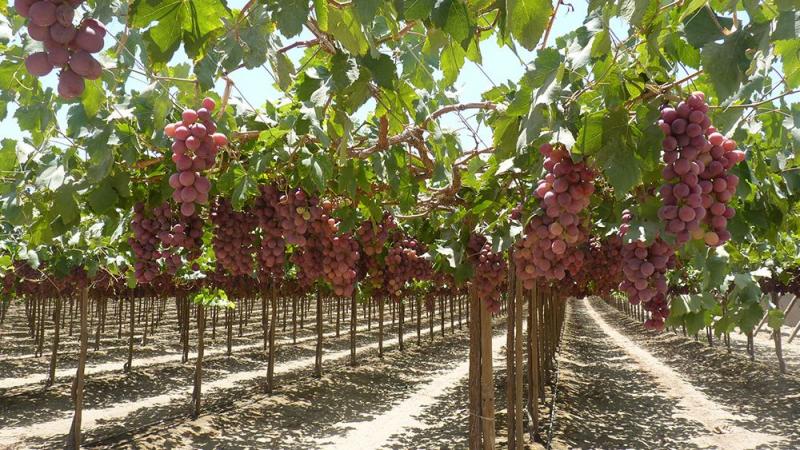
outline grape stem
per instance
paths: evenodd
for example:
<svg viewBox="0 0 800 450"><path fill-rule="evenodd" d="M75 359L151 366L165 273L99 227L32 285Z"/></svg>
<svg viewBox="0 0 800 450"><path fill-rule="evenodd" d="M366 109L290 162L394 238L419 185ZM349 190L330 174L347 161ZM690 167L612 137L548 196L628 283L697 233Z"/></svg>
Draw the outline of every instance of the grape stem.
<svg viewBox="0 0 800 450"><path fill-rule="evenodd" d="M780 99L787 96L795 94L800 93L800 89L794 89L773 97L759 101L751 103L740 104L727 106L726 107L720 106L710 106L710 108L719 108L723 109L738 108L744 108L757 107Z"/></svg>
<svg viewBox="0 0 800 450"><path fill-rule="evenodd" d="M547 42L553 25L559 8L563 2L563 0L559 0L556 4L550 17L547 26L545 30L540 49L543 50L546 48Z"/></svg>
<svg viewBox="0 0 800 450"><path fill-rule="evenodd" d="M302 47L308 47L319 44L320 40L315 38L310 40L301 41L297 41L281 48L276 53L285 53L295 48Z"/></svg>
<svg viewBox="0 0 800 450"><path fill-rule="evenodd" d="M492 102L474 102L472 103L466 103L450 105L441 108L434 112L424 120L420 128L426 129L429 123L447 113L459 111L463 111L469 109L482 109L495 110L498 106Z"/></svg>

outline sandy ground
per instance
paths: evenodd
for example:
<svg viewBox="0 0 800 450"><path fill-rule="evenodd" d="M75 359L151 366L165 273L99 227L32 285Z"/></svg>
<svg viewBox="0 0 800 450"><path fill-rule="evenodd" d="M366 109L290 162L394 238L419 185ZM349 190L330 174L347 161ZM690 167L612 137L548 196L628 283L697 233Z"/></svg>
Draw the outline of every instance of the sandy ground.
<svg viewBox="0 0 800 450"><path fill-rule="evenodd" d="M791 400L800 386L800 379L782 376L769 366L748 361L671 333L652 333L601 301L575 300L571 302L568 323L559 359L562 372L554 431L555 447L696 448L723 448L727 449L797 447L800 443L796 424L800 421L800 408ZM775 383L768 389L755 389L747 386L756 378ZM774 408L762 408L757 405L774 405Z"/></svg>

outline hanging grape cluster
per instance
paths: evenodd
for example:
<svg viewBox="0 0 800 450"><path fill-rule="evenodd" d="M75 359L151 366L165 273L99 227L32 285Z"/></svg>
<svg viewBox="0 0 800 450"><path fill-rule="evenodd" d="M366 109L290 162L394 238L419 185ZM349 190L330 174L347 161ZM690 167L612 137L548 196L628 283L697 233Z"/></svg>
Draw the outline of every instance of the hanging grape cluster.
<svg viewBox="0 0 800 450"><path fill-rule="evenodd" d="M590 241L588 261L585 266L592 274L592 280L594 284L594 293L601 296L607 296L617 289L623 278L622 240L619 235L614 234L603 238L594 238Z"/></svg>
<svg viewBox="0 0 800 450"><path fill-rule="evenodd" d="M86 87L84 79L95 80L102 76L102 66L91 54L102 51L104 44L104 38L107 32L104 26L95 19L87 18L80 22L76 28L74 22L75 10L84 0L15 0L14 5L17 12L28 20L27 26L28 34L32 39L43 43L45 50L32 53L25 60L26 68L31 75L43 78L57 68L61 68L57 91L63 99L71 99L81 96Z"/></svg>
<svg viewBox="0 0 800 450"><path fill-rule="evenodd" d="M545 278L551 280L563 280L569 270L574 273L581 268L583 259L582 253L572 249L587 238L584 221L580 214L589 205L591 196L594 191L594 173L583 163L574 163L566 149L562 145L554 146L546 143L540 147L540 151L545 158L543 164L547 173L534 192L540 200L545 214L534 216L526 226L524 236L516 245L514 256L517 274L526 289L532 289L536 278Z"/></svg>
<svg viewBox="0 0 800 450"><path fill-rule="evenodd" d="M335 295L340 296L347 297L351 296L354 290L357 279L357 268L360 256L359 245L351 233L345 233L338 236L323 240L324 247L323 258L323 273L325 280L331 284Z"/></svg>
<svg viewBox="0 0 800 450"><path fill-rule="evenodd" d="M317 204L317 200L310 198L306 192L299 188L297 189L291 189L286 193L281 195L276 210L279 216L284 238L288 244L303 246L306 244L306 235L310 221L317 220L313 217L312 212Z"/></svg>
<svg viewBox="0 0 800 450"><path fill-rule="evenodd" d="M358 240L361 245L362 253L361 264L362 266L361 273L367 277L367 281L378 289L384 280L385 261L383 257L385 245L389 238L391 232L397 228L394 218L391 214L385 213L381 222L373 223L371 221L364 221L359 227L356 232Z"/></svg>
<svg viewBox="0 0 800 450"><path fill-rule="evenodd" d="M261 241L258 256L261 272L266 275L271 275L278 279L283 273L283 267L286 255L286 243L284 239L281 224L281 218L278 213L280 198L280 193L274 185L264 185L259 188L260 194L255 200L253 211L257 219L261 233Z"/></svg>
<svg viewBox="0 0 800 450"><path fill-rule="evenodd" d="M419 243L416 240L408 238L404 238L394 242L390 248L385 259L386 267L384 277L385 277L384 286L389 295L396 298L400 296L407 283L417 277L426 277L430 275L428 269L429 263L424 260L418 250Z"/></svg>
<svg viewBox="0 0 800 450"><path fill-rule="evenodd" d="M663 205L659 212L659 218L665 222L666 231L675 236L678 246L692 239L702 239L710 246L720 245L731 238L727 228L727 219L733 216L734 210L726 205L733 196L738 180L737 176L726 173L734 165L744 159L744 153L736 150L736 143L716 132L707 113L709 108L702 92L694 92L674 108L664 106L658 124L665 135L662 145L664 151L663 158L666 165L662 171L662 176L665 182L659 190Z"/></svg>
<svg viewBox="0 0 800 450"><path fill-rule="evenodd" d="M246 275L252 273L256 241L255 229L259 223L257 217L249 211L234 211L232 204L229 200L219 197L213 204L211 214L211 221L214 226L214 230L212 243L216 258L220 265L232 275Z"/></svg>
<svg viewBox="0 0 800 450"><path fill-rule="evenodd" d="M137 203L134 207L134 214L131 221L131 228L134 235L127 240L134 254L134 275L139 283L148 283L153 281L160 272L159 260L163 257L158 246L169 232L171 225L171 210L167 204L154 208L151 215L147 215L144 203Z"/></svg>
<svg viewBox="0 0 800 450"><path fill-rule="evenodd" d="M727 229L728 220L735 215L735 211L729 204L733 197L740 180L735 174L728 173L732 167L745 159L745 153L736 149L737 145L735 141L726 138L710 126L708 140L711 146L711 150L701 156L701 161L705 163L705 169L700 175L700 184L703 195L703 206L709 210L705 218L705 222L708 228L703 237L706 244L710 246L722 245L732 237Z"/></svg>
<svg viewBox="0 0 800 450"><path fill-rule="evenodd" d="M635 241L624 245L621 252L623 263L623 272L626 278L619 284L619 289L628 295L629 301L633 304L641 303L646 311L651 312L651 317L644 323L648 329L662 330L669 311L666 296L668 287L666 277L667 269L673 268L675 264L674 250L660 238L656 238L650 245L640 241Z"/></svg>
<svg viewBox="0 0 800 450"><path fill-rule="evenodd" d="M298 280L303 287L310 287L315 282L323 278L325 241L332 238L336 229L335 219L329 218L316 197L309 197L304 191L297 189L281 197L279 213L282 217L282 226L284 233L284 237L288 243L293 243L299 247L292 253L292 262L298 266ZM302 235L299 230L303 230Z"/></svg>
<svg viewBox="0 0 800 450"><path fill-rule="evenodd" d="M211 186L209 181L201 172L210 169L214 164L219 147L227 145L227 137L221 133L217 133L217 128L211 114L216 105L212 98L205 98L202 103L202 107L196 111L189 109L183 111L180 122L168 124L165 128L165 135L173 139L172 150L172 159L178 171L170 176L169 183L173 190L173 198L180 206L180 213L185 216L191 216L195 214L198 204L204 204L208 202L208 196Z"/></svg>
<svg viewBox="0 0 800 450"><path fill-rule="evenodd" d="M468 245L468 257L473 266L473 273L472 282L475 295L485 304L489 311L496 314L500 311L500 300L501 289L505 285L507 274L507 265L501 253L492 251L492 247L485 236L475 233L471 233Z"/></svg>

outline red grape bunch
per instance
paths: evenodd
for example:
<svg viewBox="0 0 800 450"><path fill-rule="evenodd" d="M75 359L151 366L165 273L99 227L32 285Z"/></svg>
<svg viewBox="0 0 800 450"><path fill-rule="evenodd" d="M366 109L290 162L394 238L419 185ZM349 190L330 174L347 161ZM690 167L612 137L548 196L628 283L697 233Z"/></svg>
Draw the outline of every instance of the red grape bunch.
<svg viewBox="0 0 800 450"><path fill-rule="evenodd" d="M633 304L642 303L645 310L651 312L651 318L646 321L645 325L648 329L661 330L669 313L666 297L668 286L666 278L666 270L675 267L674 250L660 238L656 238L650 245L640 241L635 241L624 245L621 252L623 265L624 280L619 284L619 289L628 295L629 301Z"/></svg>
<svg viewBox="0 0 800 450"><path fill-rule="evenodd" d="M252 273L256 241L255 229L259 223L255 215L248 211L234 211L230 201L219 196L212 206L211 221L214 226L213 245L216 258L220 265L232 275L247 275Z"/></svg>
<svg viewBox="0 0 800 450"><path fill-rule="evenodd" d="M536 188L535 193L540 200L545 214L534 216L526 226L524 238L517 242L514 256L517 273L526 289L532 289L536 278L546 278L552 280L562 280L566 275L568 270L578 271L582 262L582 253L568 250L575 247L586 239L585 220L580 214L589 204L591 195L594 191L594 173L583 163L574 163L565 147L546 144L539 148L544 157L544 167L547 172Z"/></svg>
<svg viewBox="0 0 800 450"><path fill-rule="evenodd" d="M258 256L262 273L279 277L283 274L283 267L285 260L286 241L283 237L283 231L280 223L281 219L277 212L280 200L280 193L274 185L264 185L259 188L261 193L257 198L256 196L253 212L257 218L261 232L261 244Z"/></svg>
<svg viewBox="0 0 800 450"><path fill-rule="evenodd" d="M292 255L292 262L298 266L298 278L301 286L310 287L314 282L323 278L325 265L324 257L326 245L325 241L332 239L337 229L336 220L327 216L331 209L329 202L324 202L323 206L319 206L319 200L314 197L309 197L304 191L297 189L281 196L278 211L282 218L282 226L287 243L292 243L299 246ZM302 223L302 227L295 227L296 223ZM288 239L290 234L294 236L292 240Z"/></svg>
<svg viewBox="0 0 800 450"><path fill-rule="evenodd" d="M493 252L492 247L486 237L472 232L468 245L468 257L473 266L472 284L476 295L486 305L490 312L497 314L500 310L500 295L507 278L507 265L502 253Z"/></svg>
<svg viewBox="0 0 800 450"><path fill-rule="evenodd" d="M32 39L43 43L45 50L29 54L25 62L29 74L38 77L46 76L56 68L60 68L58 92L63 99L70 99L79 97L85 89L84 79L95 80L102 76L102 66L91 54L100 52L103 48L106 29L102 24L94 19L85 19L76 27L73 22L75 17L75 9L82 4L83 0L15 0L14 5L17 12L22 16L28 19L27 30Z"/></svg>
<svg viewBox="0 0 800 450"><path fill-rule="evenodd" d="M335 295L345 297L351 296L355 288L357 277L357 268L360 256L359 245L351 233L344 233L344 234L324 240L323 267L323 274L326 281L330 283L333 288Z"/></svg>
<svg viewBox="0 0 800 450"><path fill-rule="evenodd" d="M173 198L180 206L180 213L185 216L193 216L196 211L196 204L207 204L211 183L200 172L210 169L214 164L219 147L227 145L227 137L221 133L217 133L217 128L211 114L216 105L213 99L205 98L202 102L202 107L196 111L189 109L182 111L181 122L171 123L165 126L165 135L173 139L172 150L172 160L176 165L178 172L171 175L169 179L170 186L174 189Z"/></svg>
<svg viewBox="0 0 800 450"><path fill-rule="evenodd" d="M134 235L127 240L134 254L134 275L139 283L148 283L154 280L160 272L159 261L163 256L158 247L163 233L168 233L171 223L171 211L167 204L152 209L152 216L147 216L144 203L137 203L134 207L134 214L131 221L131 228Z"/></svg>
<svg viewBox="0 0 800 450"><path fill-rule="evenodd" d="M412 239L403 239L394 242L390 248L385 259L386 264L384 285L389 295L396 298L400 296L407 283L417 276L425 276L425 262L419 261L422 259L417 252L417 247L418 243Z"/></svg>
<svg viewBox="0 0 800 450"><path fill-rule="evenodd" d="M361 244L364 254L368 256L378 255L382 253L386 242L388 240L390 231L396 228L396 224L392 215L385 212L382 222L374 224L370 221L364 221L357 230L358 239Z"/></svg>
<svg viewBox="0 0 800 450"><path fill-rule="evenodd" d="M736 142L726 138L710 126L708 138L711 147L710 151L701 155L700 159L705 165L705 170L700 173L703 206L709 211L704 220L709 229L702 235L698 235L698 239L702 237L707 245L712 246L722 245L732 237L727 229L727 221L735 215L735 210L729 204L733 197L740 180L735 174L728 173L732 167L745 159L745 153L736 149Z"/></svg>
<svg viewBox="0 0 800 450"><path fill-rule="evenodd" d="M594 285L593 291L596 295L607 296L617 289L623 278L622 240L619 235L615 234L602 238L593 238L590 240L587 261L584 266L587 273L592 273L590 278Z"/></svg>
<svg viewBox="0 0 800 450"><path fill-rule="evenodd" d="M297 189L291 189L286 193L282 194L279 199L279 203L276 210L280 218L280 224L283 230L283 235L288 244L302 246L306 245L306 235L311 221L316 220L313 213L314 209L319 209L317 199L309 197L307 193L298 187Z"/></svg>
<svg viewBox="0 0 800 450"><path fill-rule="evenodd" d="M381 222L374 224L370 221L364 221L355 232L361 245L362 252L361 265L361 274L367 276L367 281L378 289L383 282L384 278L385 262L382 257L384 252L384 247L390 236L390 232L397 228L394 218L391 214L385 213Z"/></svg>
<svg viewBox="0 0 800 450"><path fill-rule="evenodd" d="M662 141L663 159L666 164L662 171L662 176L665 182L659 190L663 205L659 212L659 218L664 221L667 233L675 236L678 245L685 243L695 236L703 234L700 225L707 213L702 200L702 190L699 183L701 173L706 169L701 156L709 151L711 147L706 137L706 133L712 123L707 115L708 106L705 102L705 96L698 91L688 96L686 100L678 104L676 108L664 107L661 111L661 118L657 123L666 136Z"/></svg>

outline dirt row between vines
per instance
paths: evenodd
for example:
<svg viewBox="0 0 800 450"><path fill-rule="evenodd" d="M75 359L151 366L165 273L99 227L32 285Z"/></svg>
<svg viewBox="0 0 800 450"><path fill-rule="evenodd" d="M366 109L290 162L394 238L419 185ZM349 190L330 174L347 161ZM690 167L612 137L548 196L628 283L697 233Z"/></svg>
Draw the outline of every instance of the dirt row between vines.
<svg viewBox="0 0 800 450"><path fill-rule="evenodd" d="M163 364L137 368L134 361L135 371L129 375L113 373L87 377L87 400L84 421L88 439L106 437L184 414L191 391L192 365ZM68 428L71 417L71 406L68 384L42 394L34 393L4 399L0 422L0 446L59 446L61 437ZM256 348L239 352L230 357L219 355L208 358L204 365L204 392L208 407L214 408L216 404L225 404L236 398L252 398L253 394L261 391L261 383L266 370L263 352L258 349L260 344L251 344ZM276 373L278 386L311 373L314 357L314 339L309 339L294 345L283 345L277 355ZM343 326L341 338L329 337L325 340L323 361L326 368L336 366L335 361L349 357L348 329ZM373 319L372 332L361 331L357 336L359 354L377 349L377 324ZM390 327L390 319L385 327L385 345L387 349L397 346L396 327ZM405 338L408 345L416 341L415 322L406 322ZM428 323L423 323L423 347L429 346ZM437 319L434 334L440 335L440 323ZM435 348L441 338L437 338Z"/></svg>
<svg viewBox="0 0 800 450"><path fill-rule="evenodd" d="M356 442L359 448L463 448L467 446L466 419L468 333L466 329L449 336L433 346L411 344L404 352L392 351L381 359L373 352L362 359L357 367L350 367L344 362L334 364L320 380L308 374L300 375L284 385L272 396L255 393L247 398L208 412L196 420L182 418L102 442L101 447L145 448L236 448L251 447L291 449L326 448L351 449ZM504 325L497 323L493 343L495 365L501 365L503 360Z"/></svg>
<svg viewBox="0 0 800 450"><path fill-rule="evenodd" d="M794 376L782 376L775 368L759 362L752 363L742 355L730 354L719 348L713 349L674 333L655 333L646 331L640 324L600 300L571 300L562 350L559 356L561 375L554 428L554 447L703 448L711 447L731 449L765 447L797 447L800 443L800 430L797 426L800 415L800 379Z"/></svg>

